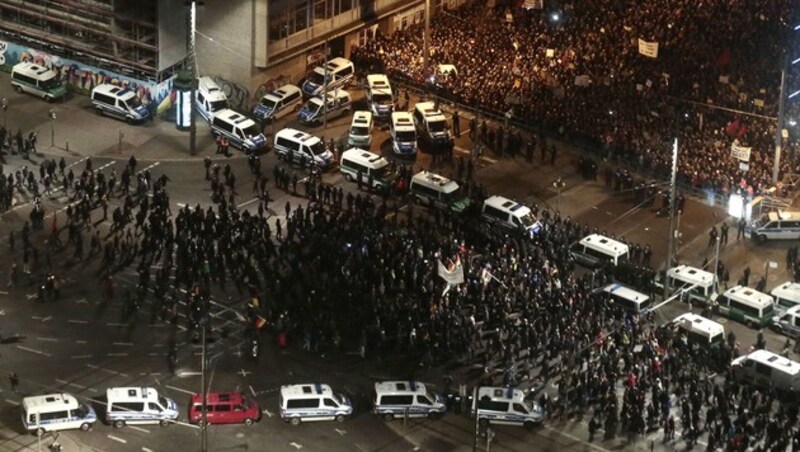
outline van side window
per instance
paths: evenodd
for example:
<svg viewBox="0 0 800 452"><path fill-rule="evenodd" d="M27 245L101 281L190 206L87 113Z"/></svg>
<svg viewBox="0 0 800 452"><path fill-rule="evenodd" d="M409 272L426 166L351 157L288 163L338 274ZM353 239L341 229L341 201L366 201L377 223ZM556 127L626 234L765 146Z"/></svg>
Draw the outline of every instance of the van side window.
<svg viewBox="0 0 800 452"><path fill-rule="evenodd" d="M99 93L95 93L94 100L103 103L110 105L115 105L115 99L112 97L105 94Z"/></svg>
<svg viewBox="0 0 800 452"><path fill-rule="evenodd" d="M779 228L779 223L778 221L775 221L771 222L764 227L766 229L775 229Z"/></svg>
<svg viewBox="0 0 800 452"><path fill-rule="evenodd" d="M284 99L283 104L287 105L293 102L299 98L300 94L297 92L293 92L293 93L289 95Z"/></svg>
<svg viewBox="0 0 800 452"><path fill-rule="evenodd" d="M205 98L203 94L202 93L198 91L197 96L200 103L204 103L205 102Z"/></svg>
<svg viewBox="0 0 800 452"><path fill-rule="evenodd" d="M338 77L341 78L349 76L353 73L353 67L348 65L337 74Z"/></svg>
<svg viewBox="0 0 800 452"><path fill-rule="evenodd" d="M324 398L326 399L323 399L324 406L338 408L339 406L336 402L329 398Z"/></svg>
<svg viewBox="0 0 800 452"><path fill-rule="evenodd" d="M509 407L509 403L507 402L494 401L491 400L481 401L478 408L482 409L501 412L507 412Z"/></svg>
<svg viewBox="0 0 800 452"><path fill-rule="evenodd" d="M772 371L771 367L768 366L761 363L756 362L755 365L755 371L759 374L766 376L771 376Z"/></svg>
<svg viewBox="0 0 800 452"><path fill-rule="evenodd" d="M514 411L518 413L528 414L527 413L527 411L522 404L516 403L514 403L513 406Z"/></svg>
<svg viewBox="0 0 800 452"><path fill-rule="evenodd" d="M438 199L438 192L432 188L419 184L415 184L412 186L412 190L420 194L431 198Z"/></svg>
<svg viewBox="0 0 800 452"><path fill-rule="evenodd" d="M384 395L381 399L381 404L388 405L411 405L413 402L413 396L409 395Z"/></svg>
<svg viewBox="0 0 800 452"><path fill-rule="evenodd" d="M214 411L217 412L230 412L232 407L228 404L219 404L214 407Z"/></svg>
<svg viewBox="0 0 800 452"><path fill-rule="evenodd" d="M155 403L151 403L153 402L149 403L148 404L148 410L158 412L162 411L162 408L158 405Z"/></svg>
<svg viewBox="0 0 800 452"><path fill-rule="evenodd" d="M22 74L18 72L15 72L13 78L21 82L28 83L33 85L37 85L37 80L29 76Z"/></svg>
<svg viewBox="0 0 800 452"><path fill-rule="evenodd" d="M40 413L40 421L48 421L55 420L64 419L68 417L68 412L66 411L46 412Z"/></svg>
<svg viewBox="0 0 800 452"><path fill-rule="evenodd" d="M352 169L356 171L360 171L364 174L366 174L368 170L368 168L360 164L345 158L344 162L344 166Z"/></svg>
<svg viewBox="0 0 800 452"><path fill-rule="evenodd" d="M313 398L308 399L291 399L287 401L287 408L290 409L315 408L319 407L319 399Z"/></svg>
<svg viewBox="0 0 800 452"><path fill-rule="evenodd" d="M800 228L800 221L782 221L781 223L781 227L784 228Z"/></svg>
<svg viewBox="0 0 800 452"><path fill-rule="evenodd" d="M112 404L112 411L125 412L140 412L144 411L144 402L121 402Z"/></svg>
<svg viewBox="0 0 800 452"><path fill-rule="evenodd" d="M425 396L421 395L417 395L416 398L417 404L424 405L431 405L431 401Z"/></svg>
<svg viewBox="0 0 800 452"><path fill-rule="evenodd" d="M484 209L484 213L491 217L498 219L502 221L506 221L509 215L505 212L492 206L485 205Z"/></svg>
<svg viewBox="0 0 800 452"><path fill-rule="evenodd" d="M799 327L800 327L800 316L795 316L794 319L794 326Z"/></svg>

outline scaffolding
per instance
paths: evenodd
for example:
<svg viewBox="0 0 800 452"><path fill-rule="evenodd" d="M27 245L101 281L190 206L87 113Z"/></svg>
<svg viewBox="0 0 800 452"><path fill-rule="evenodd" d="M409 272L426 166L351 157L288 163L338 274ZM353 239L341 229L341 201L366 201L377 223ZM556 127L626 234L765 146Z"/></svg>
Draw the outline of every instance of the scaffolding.
<svg viewBox="0 0 800 452"><path fill-rule="evenodd" d="M140 78L156 78L158 66L158 50L157 0L0 0L0 21L2 25L1 34L8 40L26 42L63 57L71 58Z"/></svg>

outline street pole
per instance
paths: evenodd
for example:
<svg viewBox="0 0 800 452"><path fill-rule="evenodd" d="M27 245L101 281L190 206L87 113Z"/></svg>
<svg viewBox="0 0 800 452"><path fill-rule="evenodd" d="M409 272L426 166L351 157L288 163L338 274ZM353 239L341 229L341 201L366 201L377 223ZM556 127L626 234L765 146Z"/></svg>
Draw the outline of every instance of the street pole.
<svg viewBox="0 0 800 452"><path fill-rule="evenodd" d="M676 137L673 145L672 170L670 184L669 220L669 237L667 253L667 259L665 268L663 297L665 299L669 297L670 290L669 285L670 282L667 273L672 265L674 251L676 231L675 205L676 203L676 180L678 157L678 140Z"/></svg>
<svg viewBox="0 0 800 452"><path fill-rule="evenodd" d="M190 155L196 155L196 129L197 113L195 101L197 82L196 59L196 1L192 0L190 6L189 48L189 61L191 76L190 101L190 125L189 129L190 135Z"/></svg>
<svg viewBox="0 0 800 452"><path fill-rule="evenodd" d="M327 128L327 106L328 98L327 100L328 90L328 80L329 76L328 67L328 53L329 49L328 44L328 40L326 37L324 45L324 80L322 102L323 100L323 129Z"/></svg>
<svg viewBox="0 0 800 452"><path fill-rule="evenodd" d="M427 78L430 75L429 70L430 42L430 0L425 0L425 5L424 16L425 22L424 37L423 60L423 76Z"/></svg>
<svg viewBox="0 0 800 452"><path fill-rule="evenodd" d="M788 54L784 60L783 66L781 72L781 78L779 96L779 108L775 136L775 153L773 171L773 184L777 185L779 176L782 147L782 131L784 126L785 116L785 95L786 73L786 68L788 64Z"/></svg>
<svg viewBox="0 0 800 452"><path fill-rule="evenodd" d="M718 274L719 262L719 255L720 251L721 237L718 235L716 239L715 250L715 256L713 272L714 276L714 286L715 290L718 290L719 282Z"/></svg>

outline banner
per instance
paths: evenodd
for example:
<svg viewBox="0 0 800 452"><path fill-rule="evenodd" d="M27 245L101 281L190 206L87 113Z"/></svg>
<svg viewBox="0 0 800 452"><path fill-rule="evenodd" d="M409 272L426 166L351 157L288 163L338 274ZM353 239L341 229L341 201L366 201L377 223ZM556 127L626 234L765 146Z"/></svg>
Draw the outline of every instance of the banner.
<svg viewBox="0 0 800 452"><path fill-rule="evenodd" d="M455 262L451 264L449 269L445 267L441 261L438 261L438 275L443 279L450 285L455 285L460 284L464 282L464 276L463 267L460 261L460 257L457 257Z"/></svg>
<svg viewBox="0 0 800 452"><path fill-rule="evenodd" d="M741 146L734 142L731 146L731 156L741 161L747 162L749 161L752 148L748 147Z"/></svg>
<svg viewBox="0 0 800 452"><path fill-rule="evenodd" d="M638 38L638 43L639 53L645 56L652 58L657 58L658 56L659 42L648 42Z"/></svg>

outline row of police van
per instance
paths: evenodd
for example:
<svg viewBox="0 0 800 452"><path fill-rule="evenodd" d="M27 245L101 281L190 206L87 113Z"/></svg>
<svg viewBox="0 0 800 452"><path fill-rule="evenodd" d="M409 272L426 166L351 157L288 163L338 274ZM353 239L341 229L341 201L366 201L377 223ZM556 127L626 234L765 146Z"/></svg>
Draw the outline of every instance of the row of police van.
<svg viewBox="0 0 800 452"><path fill-rule="evenodd" d="M105 422L118 429L128 425L141 425L154 424L164 426L180 422L178 405L174 400L164 396L153 387L119 387L107 389L105 401L99 409L105 413ZM91 403L83 403L67 392L24 397L21 406L21 418L25 430L41 435L47 432L67 430L91 430L100 417ZM336 392L327 384L311 383L281 386L279 398L279 412L282 420L296 426L303 422L326 421L341 422L354 414L354 405L351 399L342 393ZM438 419L444 415L447 409L445 398L424 383L413 381L387 381L375 383L371 395L372 413L388 421L398 418L421 418ZM480 387L474 389L471 412L481 424L506 424L532 427L542 422L544 418L543 409L521 390L508 388ZM201 394L191 394L188 404L188 422L196 425L233 424L251 425L261 419L262 411L254 399L239 392L207 393L204 401Z"/></svg>
<svg viewBox="0 0 800 452"><path fill-rule="evenodd" d="M744 324L752 328L772 327L790 337L800 338L800 283L786 282L775 287L769 295L748 287L736 286L728 289L722 293L717 293L717 283L712 272L686 265L679 265L657 274L654 286L662 288L667 280L671 288L681 291L681 297L685 300L712 307L722 315ZM571 253L577 262L588 267L597 267L603 265L619 265L628 261L629 255L628 245L599 234L591 234L570 246ZM615 283L603 288L614 300L627 310L638 313L646 312L651 306L650 297Z"/></svg>

